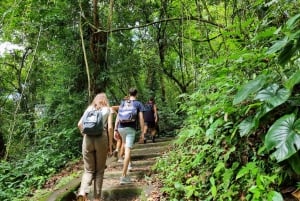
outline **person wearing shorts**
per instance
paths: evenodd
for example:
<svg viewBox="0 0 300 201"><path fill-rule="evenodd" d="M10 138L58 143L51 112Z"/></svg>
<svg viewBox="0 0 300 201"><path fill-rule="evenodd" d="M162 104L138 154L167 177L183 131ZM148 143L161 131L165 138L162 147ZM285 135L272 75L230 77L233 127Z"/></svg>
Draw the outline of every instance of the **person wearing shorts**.
<svg viewBox="0 0 300 201"><path fill-rule="evenodd" d="M154 101L154 98L150 96L149 101L144 105L145 109L147 106L151 108L152 109L147 109L147 111L146 112L144 108L143 118L144 116L144 129L140 138L140 142L138 143L143 143L145 144L147 140L145 135L147 134L148 130L149 130L153 144L155 142L155 138L157 131L156 129L158 122L157 107Z"/></svg>
<svg viewBox="0 0 300 201"><path fill-rule="evenodd" d="M124 123L119 122L119 117L118 115L115 124L115 130L114 135L118 135L118 132L121 136L122 140L122 146L124 146L125 150L124 162L123 163L122 175L120 179L120 184L124 184L131 183L131 180L129 176L127 176L127 172L129 167L131 167L129 165L131 162L131 150L133 147L134 142L137 129L137 121ZM137 95L137 91L134 87L129 90L129 101L133 101L133 105L137 110L138 114L138 118L140 125L141 130L143 130L144 125L143 114L142 109L143 111L143 105L140 101L136 100Z"/></svg>

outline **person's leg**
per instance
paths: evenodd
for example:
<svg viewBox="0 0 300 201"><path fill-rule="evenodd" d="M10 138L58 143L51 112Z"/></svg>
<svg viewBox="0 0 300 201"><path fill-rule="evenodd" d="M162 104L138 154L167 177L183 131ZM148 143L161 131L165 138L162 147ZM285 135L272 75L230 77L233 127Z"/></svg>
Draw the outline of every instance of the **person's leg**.
<svg viewBox="0 0 300 201"><path fill-rule="evenodd" d="M108 140L106 135L102 135L101 137L96 137L95 140L96 158L96 165L95 184L95 188L96 192L94 192L94 199L96 200L101 198L101 194L103 181L103 177L105 169L106 162L107 156L108 144Z"/></svg>
<svg viewBox="0 0 300 201"><path fill-rule="evenodd" d="M125 154L123 166L122 172L122 176L120 179L120 184L130 183L131 182L129 177L127 177L127 172L129 163L131 160L131 149L133 146L135 138L135 133L136 133L135 129L131 128L132 127L127 127L119 130L120 133L122 137L123 144L125 144Z"/></svg>
<svg viewBox="0 0 300 201"><path fill-rule="evenodd" d="M139 143L146 143L146 135L148 128L147 122L144 122L144 128L142 132L141 133L141 134L140 138Z"/></svg>
<svg viewBox="0 0 300 201"><path fill-rule="evenodd" d="M119 128L119 131L121 139L121 146L119 154L118 162L120 162L124 163L123 156L125 152L126 137L127 135L126 128Z"/></svg>
<svg viewBox="0 0 300 201"><path fill-rule="evenodd" d="M109 133L108 131L109 137L108 141L109 139L109 155L111 156L113 153L113 141L114 135L113 128L109 128Z"/></svg>
<svg viewBox="0 0 300 201"><path fill-rule="evenodd" d="M128 166L130 161L131 148L127 147L125 147L125 154L123 166L122 172L122 176L124 177L128 176L127 175Z"/></svg>
<svg viewBox="0 0 300 201"><path fill-rule="evenodd" d="M118 153L118 162L122 163L121 162L123 163L124 161L124 154L125 150L124 152L125 143L123 139L121 139L121 145L120 149Z"/></svg>
<svg viewBox="0 0 300 201"><path fill-rule="evenodd" d="M121 149L122 143L121 139L117 139L116 148L114 152L113 151L114 157L118 158L119 154Z"/></svg>
<svg viewBox="0 0 300 201"><path fill-rule="evenodd" d="M116 150L119 152L121 148L122 144L122 140L120 139L117 140Z"/></svg>
<svg viewBox="0 0 300 201"><path fill-rule="evenodd" d="M121 143L121 145L119 153L119 158L123 159L125 151L125 144L123 143Z"/></svg>
<svg viewBox="0 0 300 201"><path fill-rule="evenodd" d="M155 142L156 132L156 126L154 122L153 125L151 125L150 131L151 137L153 144Z"/></svg>
<svg viewBox="0 0 300 201"><path fill-rule="evenodd" d="M91 137L85 135L83 139L82 150L83 159L84 165L84 172L82 178L81 183L78 194L85 197L88 192L88 188L90 184L91 185L93 177L93 175L95 171L95 152Z"/></svg>

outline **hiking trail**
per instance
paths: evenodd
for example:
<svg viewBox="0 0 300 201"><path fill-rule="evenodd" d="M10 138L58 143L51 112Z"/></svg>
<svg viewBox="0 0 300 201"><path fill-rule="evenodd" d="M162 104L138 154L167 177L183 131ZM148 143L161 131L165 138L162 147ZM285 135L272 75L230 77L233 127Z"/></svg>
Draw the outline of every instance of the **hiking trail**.
<svg viewBox="0 0 300 201"><path fill-rule="evenodd" d="M102 190L102 198L106 201L154 201L157 193L151 179L152 173L151 167L155 164L156 160L169 150L170 145L174 139L173 137L161 137L156 139L156 143L152 143L149 139L146 144L141 144L135 143L131 153L132 168L127 175L131 177L132 183L121 185L119 184L122 171L123 163L118 162L116 158L112 156L107 159L107 167L105 171ZM82 169L78 171L78 176L64 186L54 190L49 197L44 200L51 201L76 201L76 194L80 185L83 168L82 164ZM89 199L93 201L93 183L90 187Z"/></svg>

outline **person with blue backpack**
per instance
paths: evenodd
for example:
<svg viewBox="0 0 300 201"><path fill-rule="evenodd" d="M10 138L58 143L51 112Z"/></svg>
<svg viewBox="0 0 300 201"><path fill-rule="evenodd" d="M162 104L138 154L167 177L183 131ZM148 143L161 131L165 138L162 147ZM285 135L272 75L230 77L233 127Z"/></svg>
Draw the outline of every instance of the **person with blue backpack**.
<svg viewBox="0 0 300 201"><path fill-rule="evenodd" d="M131 150L133 147L137 130L137 123L139 120L140 128L142 131L144 126L143 113L143 104L137 100L137 89L133 88L129 88L129 99L123 101L119 107L117 118L115 124L115 129L114 136L120 134L122 139L122 143L125 149L125 155L123 164L122 175L120 178L120 185L124 184L131 183L131 179L127 174L128 169L130 169L131 159Z"/></svg>
<svg viewBox="0 0 300 201"><path fill-rule="evenodd" d="M83 137L82 148L82 153L84 165L84 171L81 182L77 198L77 201L87 201L88 199L89 186L91 185L94 179L94 201L100 201L103 181L104 172L106 167L106 161L109 150L111 140L108 138L113 135L107 133L112 131L112 121L111 110L109 106L109 102L105 93L101 93L96 95L91 104L89 105L80 119L78 123L78 127Z"/></svg>
<svg viewBox="0 0 300 201"><path fill-rule="evenodd" d="M157 131L156 128L157 128L158 120L157 107L156 105L153 97L150 97L147 103L144 104L143 116L144 118L144 129L140 137L140 139L139 143L143 143L145 144L147 142L146 135L149 131L151 138L151 139L154 144Z"/></svg>

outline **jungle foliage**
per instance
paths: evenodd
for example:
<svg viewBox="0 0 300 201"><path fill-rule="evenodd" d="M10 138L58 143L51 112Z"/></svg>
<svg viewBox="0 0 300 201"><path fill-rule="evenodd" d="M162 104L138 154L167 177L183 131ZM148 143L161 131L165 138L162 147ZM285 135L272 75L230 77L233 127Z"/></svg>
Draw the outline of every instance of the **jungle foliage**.
<svg viewBox="0 0 300 201"><path fill-rule="evenodd" d="M280 24L275 25L275 20L271 9L267 9L264 20L245 24L248 30L256 30L256 32L243 47L239 46L242 50L235 56L236 46L232 45L227 58L212 59L213 66L209 70L210 77L202 81L205 85L192 94L185 96L185 102L190 104L182 104L181 109L188 114L183 128L178 134L178 139L174 145L172 151L158 162L154 168L162 181L162 190L168 199L177 200L281 200L288 198L300 199L297 195L299 184L299 151L300 147L299 118L299 81L300 16L297 12L293 13L293 9L286 11L290 16ZM285 6L270 1L268 6L280 8Z"/></svg>
<svg viewBox="0 0 300 201"><path fill-rule="evenodd" d="M70 0L20 0L16 1L2 0L0 4L0 141L0 200L27 200L36 189L42 188L48 178L73 160L81 157L80 149L81 137L75 125L90 100L97 92L106 92L112 105L118 104L132 85L138 88L140 100L144 102L151 96L155 96L159 110L161 136L176 133L178 138L171 151L157 162L154 168L163 184L162 192L165 200L282 200L289 195L281 192L286 187L292 187L294 191L299 185L299 152L300 144L299 133L300 123L298 110L300 73L299 67L300 25L299 2L295 0L249 0L245 1L195 0L174 0L116 1L80 0L75 2Z"/></svg>

